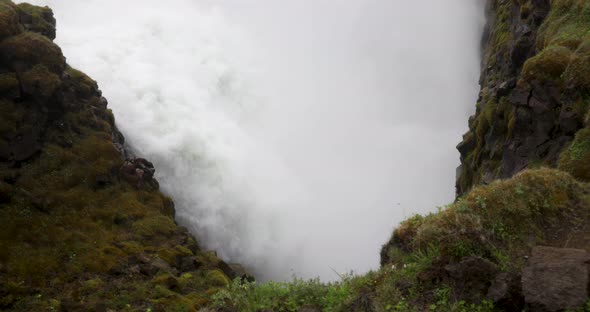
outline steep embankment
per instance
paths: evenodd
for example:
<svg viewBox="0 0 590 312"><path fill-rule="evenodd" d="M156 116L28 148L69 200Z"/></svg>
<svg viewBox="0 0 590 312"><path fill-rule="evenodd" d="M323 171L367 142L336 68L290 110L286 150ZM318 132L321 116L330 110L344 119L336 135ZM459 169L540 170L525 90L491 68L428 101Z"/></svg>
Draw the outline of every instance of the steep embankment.
<svg viewBox="0 0 590 312"><path fill-rule="evenodd" d="M153 179L154 168L147 160L130 156L123 147L123 136L117 131L113 116L95 81L79 71L68 66L60 48L52 42L56 35L55 20L50 9L0 0L0 300L0 310L31 311L60 310L64 311L93 310L192 310L207 302L208 295L228 283L228 276L235 277L233 270L213 253L203 251L185 229L174 224L174 202L158 191L158 182Z"/></svg>

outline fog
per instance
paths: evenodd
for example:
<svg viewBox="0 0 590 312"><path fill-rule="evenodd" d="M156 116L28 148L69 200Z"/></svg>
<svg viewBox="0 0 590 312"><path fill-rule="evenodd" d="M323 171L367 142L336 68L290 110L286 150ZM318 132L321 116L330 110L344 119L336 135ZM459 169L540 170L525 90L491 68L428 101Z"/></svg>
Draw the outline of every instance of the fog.
<svg viewBox="0 0 590 312"><path fill-rule="evenodd" d="M225 261L242 263L260 279L288 280L293 275L306 278L318 276L324 280L338 279L336 272L362 272L378 268L380 246L387 241L396 224L415 213L426 213L454 200L455 169L460 162L455 147L465 130L476 99L479 70L479 41L483 25L483 1L471 0L201 0L129 0L32 1L53 7L58 23L58 42L70 64L96 79L133 151L154 162L162 190L175 199L178 222L195 234L204 248L215 250Z"/></svg>

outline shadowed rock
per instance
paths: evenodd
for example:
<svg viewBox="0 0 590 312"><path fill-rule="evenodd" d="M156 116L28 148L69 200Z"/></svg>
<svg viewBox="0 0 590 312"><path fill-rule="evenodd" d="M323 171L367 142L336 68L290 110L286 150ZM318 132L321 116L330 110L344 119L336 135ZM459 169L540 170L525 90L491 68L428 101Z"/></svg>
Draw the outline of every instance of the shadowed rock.
<svg viewBox="0 0 590 312"><path fill-rule="evenodd" d="M584 250L547 247L537 246L532 251L532 255L523 271L522 280L522 287L526 303L532 311L552 311L575 310L583 307L588 297L588 263L590 260L590 254Z"/></svg>

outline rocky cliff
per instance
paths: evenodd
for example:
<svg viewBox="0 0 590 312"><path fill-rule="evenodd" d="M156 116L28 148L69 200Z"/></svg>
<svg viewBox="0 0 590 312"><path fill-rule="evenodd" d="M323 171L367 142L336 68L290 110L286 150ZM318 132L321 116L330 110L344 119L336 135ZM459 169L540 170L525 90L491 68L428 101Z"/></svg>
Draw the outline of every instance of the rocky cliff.
<svg viewBox="0 0 590 312"><path fill-rule="evenodd" d="M16 5L7 0L0 0L0 299L0 310L27 311L137 311L191 311L206 303L211 294L228 283L228 277L235 278L235 272L212 252L204 252L187 230L174 224L174 202L159 191L152 164L145 159L132 157L125 152L123 135L116 128L113 116L95 81L67 64L61 50L53 41L56 35L56 22L50 9L24 4Z"/></svg>
<svg viewBox="0 0 590 312"><path fill-rule="evenodd" d="M436 213L410 218L399 226L381 252L382 267L414 266L412 273L391 272L389 276L401 293L412 299L414 305L422 306L437 302L439 293L443 288L446 300L490 304L483 310L532 311L588 310L588 266L586 262L589 256L590 190L590 124L588 115L590 98L590 2L579 0L489 0L486 7L487 23L482 41L481 89L476 106L476 114L469 119L469 129L458 146L461 156L461 165L457 171L457 201ZM417 290L431 295L414 296Z"/></svg>
<svg viewBox="0 0 590 312"><path fill-rule="evenodd" d="M571 154L562 155L563 150L570 146L576 135L583 136L586 131L579 132L587 126L587 115L590 92L590 60L590 8L586 1L561 0L539 0L497 1L488 1L486 10L488 22L482 42L482 69L480 81L481 88L476 114L469 119L469 129L458 146L461 156L461 165L458 170L456 187L459 197L476 185L487 184L498 178L508 178L525 169L546 166L554 167L560 165L575 175L588 177L588 171L577 167L576 159L571 159ZM574 158L588 156L575 152ZM574 149L580 144L573 144Z"/></svg>

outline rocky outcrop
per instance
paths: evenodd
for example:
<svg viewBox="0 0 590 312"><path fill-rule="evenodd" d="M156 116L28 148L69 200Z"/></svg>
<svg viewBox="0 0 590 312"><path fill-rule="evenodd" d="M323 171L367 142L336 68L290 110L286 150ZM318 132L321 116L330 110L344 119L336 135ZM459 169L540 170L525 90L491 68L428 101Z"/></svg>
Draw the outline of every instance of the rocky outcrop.
<svg viewBox="0 0 590 312"><path fill-rule="evenodd" d="M61 49L52 41L55 37L55 20L50 8L0 1L0 311L116 311L129 310L168 311L172 310L193 311L207 304L212 294L239 275L213 253L202 250L193 236L174 222L174 205L171 199L160 192L153 164L145 159L130 155L124 148L124 137L116 128L114 118L96 82L83 73L67 65Z"/></svg>
<svg viewBox="0 0 590 312"><path fill-rule="evenodd" d="M469 131L464 135L463 140L457 147L461 154L461 166L458 171L456 187L459 197L476 185L489 183L497 178L509 178L523 169L541 166L556 166L562 152L572 141L579 130L585 127L585 120L588 107L587 95L589 90L586 69L590 67L590 41L583 35L590 24L583 16L587 2L538 0L518 1L490 0L487 6L488 22L482 43L483 56L480 83L481 87L476 113L469 121Z"/></svg>

